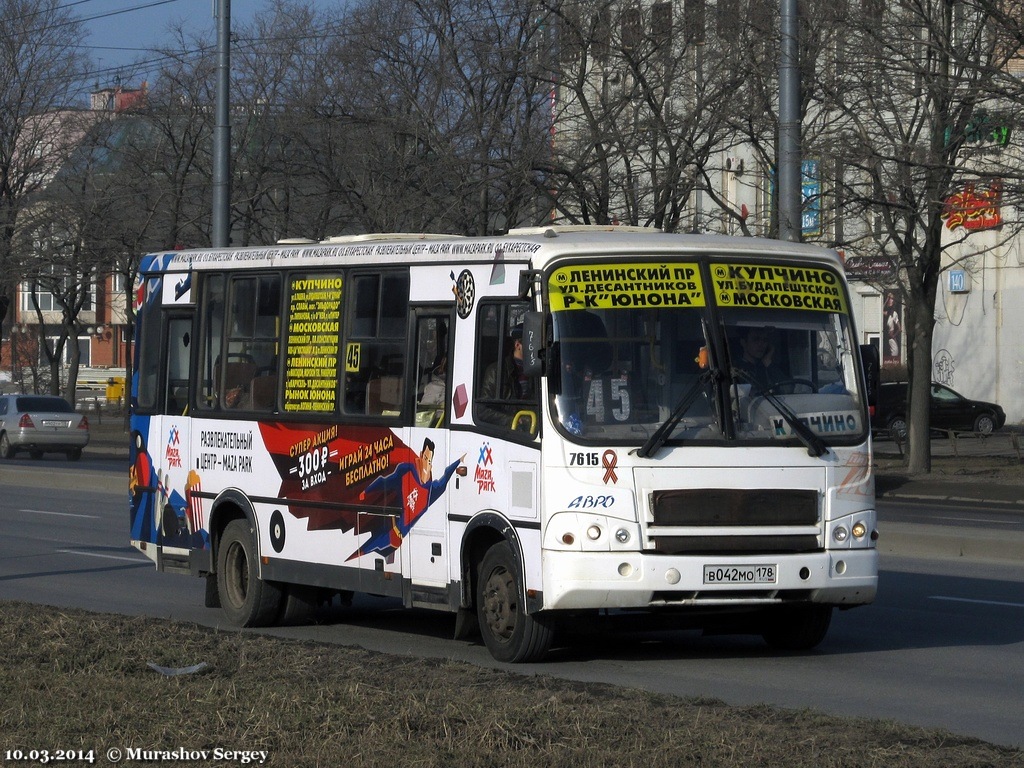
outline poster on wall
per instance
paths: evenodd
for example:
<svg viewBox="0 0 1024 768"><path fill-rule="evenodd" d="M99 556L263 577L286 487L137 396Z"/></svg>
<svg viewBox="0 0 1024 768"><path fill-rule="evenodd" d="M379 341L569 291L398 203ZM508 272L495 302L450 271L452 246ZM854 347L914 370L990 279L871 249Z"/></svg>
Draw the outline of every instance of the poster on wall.
<svg viewBox="0 0 1024 768"><path fill-rule="evenodd" d="M883 293L883 306L882 331L883 335L882 362L883 366L894 366L902 363L902 299L899 291L889 290Z"/></svg>

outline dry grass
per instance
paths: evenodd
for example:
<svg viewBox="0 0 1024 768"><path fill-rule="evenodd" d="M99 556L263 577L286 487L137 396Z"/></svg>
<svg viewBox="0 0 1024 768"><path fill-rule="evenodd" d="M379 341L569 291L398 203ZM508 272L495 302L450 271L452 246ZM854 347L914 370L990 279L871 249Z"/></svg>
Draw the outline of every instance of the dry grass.
<svg viewBox="0 0 1024 768"><path fill-rule="evenodd" d="M146 618L103 615L0 601L0 645L5 651L0 673L0 749L96 749L96 765L105 765L107 748L267 750L271 766L595 766L638 767L739 766L941 768L1024 765L1024 753L965 738L879 721L841 719L810 712L792 712L763 707L731 707L715 700L682 699L601 685L587 685L480 669L464 664L384 655L351 648L283 640L242 632L228 632ZM181 667L208 661L206 673L167 678L148 669L147 662Z"/></svg>

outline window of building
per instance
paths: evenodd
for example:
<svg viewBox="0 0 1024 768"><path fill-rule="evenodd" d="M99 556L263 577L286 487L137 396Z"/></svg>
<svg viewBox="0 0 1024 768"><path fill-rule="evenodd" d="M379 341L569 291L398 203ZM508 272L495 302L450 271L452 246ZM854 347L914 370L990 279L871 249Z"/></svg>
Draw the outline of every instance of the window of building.
<svg viewBox="0 0 1024 768"><path fill-rule="evenodd" d="M621 43L623 51L631 51L635 50L639 47L642 37L642 26L641 13L638 8L628 8L623 11L621 17Z"/></svg>
<svg viewBox="0 0 1024 768"><path fill-rule="evenodd" d="M611 32L612 26L610 8L607 5L599 8L594 18L593 37L593 55L596 60L603 63L608 56L610 51Z"/></svg>
<svg viewBox="0 0 1024 768"><path fill-rule="evenodd" d="M739 0L718 0L716 7L716 31L719 38L726 42L735 40L738 35L741 20L739 6Z"/></svg>
<svg viewBox="0 0 1024 768"><path fill-rule="evenodd" d="M90 312L94 310L95 287L90 279L83 282L70 276L60 277L54 275L34 281L23 281L20 285L20 308L23 313L34 313L38 302L38 309L43 312L63 312L65 298L76 304L81 299L80 312ZM85 295L79 296L84 289Z"/></svg>
<svg viewBox="0 0 1024 768"><path fill-rule="evenodd" d="M651 7L651 30L652 38L655 48L662 56L666 57L670 55L673 29L672 28L672 4L668 2L658 2Z"/></svg>
<svg viewBox="0 0 1024 768"><path fill-rule="evenodd" d="M79 367L87 367L91 366L91 336L86 335L67 339L62 352L62 365L69 365L72 361L73 347L77 347L79 354ZM50 349L55 349L60 337L54 336L48 336L45 342ZM40 347L39 361L40 365L48 365L45 351Z"/></svg>
<svg viewBox="0 0 1024 768"><path fill-rule="evenodd" d="M688 43L704 43L706 39L706 0L684 0L684 35Z"/></svg>

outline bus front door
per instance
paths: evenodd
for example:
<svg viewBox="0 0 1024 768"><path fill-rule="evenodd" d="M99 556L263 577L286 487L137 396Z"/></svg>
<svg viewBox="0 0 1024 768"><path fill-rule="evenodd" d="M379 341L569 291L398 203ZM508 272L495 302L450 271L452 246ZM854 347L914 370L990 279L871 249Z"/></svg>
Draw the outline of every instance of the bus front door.
<svg viewBox="0 0 1024 768"><path fill-rule="evenodd" d="M187 548L202 546L205 524L202 519L201 503L192 493L197 490L198 476L193 467L190 448L191 420L188 416L188 396L193 324L191 315L175 314L168 317L165 349L162 415L153 417L153 430L149 442L156 483L156 501L158 536L164 546Z"/></svg>

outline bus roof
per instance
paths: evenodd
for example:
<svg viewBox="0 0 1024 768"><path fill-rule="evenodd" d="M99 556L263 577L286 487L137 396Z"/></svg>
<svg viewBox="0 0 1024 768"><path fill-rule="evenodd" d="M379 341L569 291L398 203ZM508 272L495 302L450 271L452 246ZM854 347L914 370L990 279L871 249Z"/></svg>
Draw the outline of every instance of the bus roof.
<svg viewBox="0 0 1024 768"><path fill-rule="evenodd" d="M842 262L837 252L819 246L776 240L718 235L671 234L648 228L609 226L550 226L516 229L505 235L488 237L467 237L452 235L390 233L336 237L319 242L294 240L266 246L196 249L153 253L143 268L146 273L199 270L286 267L355 266L368 263L380 265L448 263L489 263L499 259L509 262L531 262L535 268L543 268L552 260L567 256L591 255L600 260L603 256L640 257L672 254L676 257L707 255L778 259L816 260L841 268Z"/></svg>

